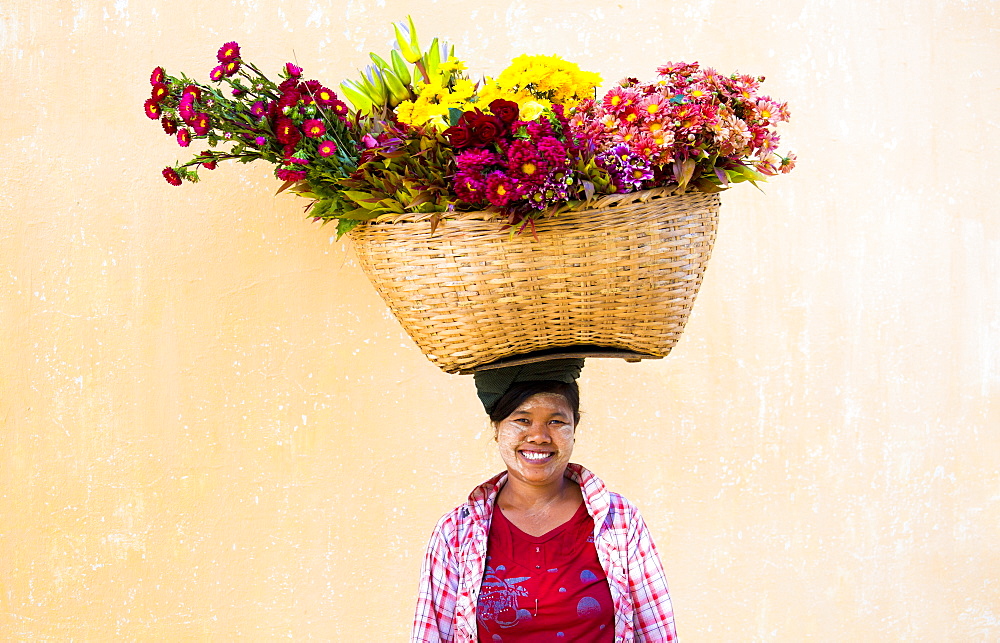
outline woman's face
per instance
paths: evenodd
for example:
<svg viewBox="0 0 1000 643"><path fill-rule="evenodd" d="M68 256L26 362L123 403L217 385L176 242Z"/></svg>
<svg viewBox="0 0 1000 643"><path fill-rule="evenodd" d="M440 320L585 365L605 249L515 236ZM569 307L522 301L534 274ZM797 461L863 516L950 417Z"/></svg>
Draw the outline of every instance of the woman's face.
<svg viewBox="0 0 1000 643"><path fill-rule="evenodd" d="M551 393L540 393L527 398L513 413L496 424L498 442L500 454L506 465L509 476L534 486L545 485L560 481L573 450L575 429L573 412L568 401L562 395Z"/></svg>

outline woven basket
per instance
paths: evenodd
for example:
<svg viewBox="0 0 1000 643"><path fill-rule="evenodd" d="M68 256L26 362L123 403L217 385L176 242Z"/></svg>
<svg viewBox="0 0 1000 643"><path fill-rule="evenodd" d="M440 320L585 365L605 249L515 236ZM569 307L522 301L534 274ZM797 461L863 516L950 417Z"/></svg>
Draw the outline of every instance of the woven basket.
<svg viewBox="0 0 1000 643"><path fill-rule="evenodd" d="M406 215L376 220L354 228L351 234L362 268L401 324L427 357L447 373L468 372L542 350L544 355L599 354L637 358L666 356L681 335L696 296L715 238L720 200L717 194L692 193L678 194L665 188L598 199L591 208L537 221L535 231L511 237L492 213L463 213L440 223L432 235L428 215Z"/></svg>

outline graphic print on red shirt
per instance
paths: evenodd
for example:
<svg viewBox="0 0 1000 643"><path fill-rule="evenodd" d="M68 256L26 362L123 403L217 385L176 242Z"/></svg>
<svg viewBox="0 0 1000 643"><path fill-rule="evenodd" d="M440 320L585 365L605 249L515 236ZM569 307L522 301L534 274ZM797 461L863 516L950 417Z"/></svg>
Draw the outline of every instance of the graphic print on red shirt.
<svg viewBox="0 0 1000 643"><path fill-rule="evenodd" d="M560 641L604 643L614 641L614 606L607 580L599 561L593 539L593 520L583 503L570 520L541 536L531 536L510 523L499 508L495 507L489 533L486 566L476 608L479 641L486 643Z"/></svg>

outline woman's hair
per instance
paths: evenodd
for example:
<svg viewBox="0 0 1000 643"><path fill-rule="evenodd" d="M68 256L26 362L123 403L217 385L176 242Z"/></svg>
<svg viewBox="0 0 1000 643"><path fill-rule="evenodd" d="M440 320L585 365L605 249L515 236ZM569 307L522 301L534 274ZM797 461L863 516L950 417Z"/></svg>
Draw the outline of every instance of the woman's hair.
<svg viewBox="0 0 1000 643"><path fill-rule="evenodd" d="M580 417L579 404L580 406L579 388L576 382L569 383L552 380L516 382L503 394L494 406L489 415L491 422L497 423L514 413L523 402L534 395L542 393L551 393L563 396L571 407L574 417L574 424L579 423Z"/></svg>

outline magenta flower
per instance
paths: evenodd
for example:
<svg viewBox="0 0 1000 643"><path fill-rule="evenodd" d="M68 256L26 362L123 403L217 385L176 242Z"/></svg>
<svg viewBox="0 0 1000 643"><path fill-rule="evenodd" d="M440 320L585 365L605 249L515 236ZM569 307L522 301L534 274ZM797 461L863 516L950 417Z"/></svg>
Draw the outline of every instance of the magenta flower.
<svg viewBox="0 0 1000 643"><path fill-rule="evenodd" d="M234 59L227 62L223 63L224 75L228 77L232 76L238 72L240 67L240 59Z"/></svg>
<svg viewBox="0 0 1000 643"><path fill-rule="evenodd" d="M262 147L266 145L267 139L263 136L259 136L255 138L255 143L258 147Z"/></svg>
<svg viewBox="0 0 1000 643"><path fill-rule="evenodd" d="M520 180L532 183L543 181L546 168L546 164L540 159L533 144L525 140L516 140L510 147L507 154L508 160L508 168Z"/></svg>
<svg viewBox="0 0 1000 643"><path fill-rule="evenodd" d="M235 42L227 42L218 50L217 59L220 63L226 63L238 58L240 55L240 46Z"/></svg>
<svg viewBox="0 0 1000 643"><path fill-rule="evenodd" d="M151 96L152 100L158 102L162 101L164 97L168 94L168 86L163 83L157 83L152 85Z"/></svg>
<svg viewBox="0 0 1000 643"><path fill-rule="evenodd" d="M481 177L474 174L459 172L454 177L453 187L457 196L463 201L474 204L486 201L486 183Z"/></svg>
<svg viewBox="0 0 1000 643"><path fill-rule="evenodd" d="M267 108L262 101L256 101L252 105L250 110L253 115L259 118L264 116L267 112Z"/></svg>
<svg viewBox="0 0 1000 643"><path fill-rule="evenodd" d="M489 166L499 163L499 159L496 154L488 150L480 148L476 148L462 151L456 158L456 163L460 172L476 174L481 173Z"/></svg>
<svg viewBox="0 0 1000 643"><path fill-rule="evenodd" d="M285 66L285 70L289 77L297 79L301 77L303 71L302 68L288 61Z"/></svg>
<svg viewBox="0 0 1000 643"><path fill-rule="evenodd" d="M302 170L282 168L278 168L275 173L277 178L284 181L299 181L305 179L307 174L306 171Z"/></svg>
<svg viewBox="0 0 1000 643"><path fill-rule="evenodd" d="M342 101L338 99L333 101L330 105L330 109L335 113L342 118L346 118L349 112L348 106Z"/></svg>
<svg viewBox="0 0 1000 643"><path fill-rule="evenodd" d="M310 138L318 138L326 133L326 128L323 122L318 119L308 119L302 123L302 128L306 136Z"/></svg>
<svg viewBox="0 0 1000 643"><path fill-rule="evenodd" d="M189 94L185 94L178 103L178 114L185 122L189 123L194 118L196 111L193 106L194 100L193 96Z"/></svg>
<svg viewBox="0 0 1000 643"><path fill-rule="evenodd" d="M565 165L567 159L566 148L559 140L550 136L541 139L537 144L538 154L545 160L553 165L558 166Z"/></svg>
<svg viewBox="0 0 1000 643"><path fill-rule="evenodd" d="M196 85L187 85L184 89L182 96L182 99L190 96L190 99L192 102L196 101L200 101L202 96L201 88Z"/></svg>
<svg viewBox="0 0 1000 643"><path fill-rule="evenodd" d="M207 135L210 128L209 115L198 111L194 116L190 124L196 134L202 136Z"/></svg>
<svg viewBox="0 0 1000 643"><path fill-rule="evenodd" d="M163 68L158 66L152 71L150 79L150 84L154 85L158 83L163 83L165 79L165 72Z"/></svg>
<svg viewBox="0 0 1000 643"><path fill-rule="evenodd" d="M221 80L226 76L225 71L223 66L219 65L212 69L209 76L211 80L217 82Z"/></svg>
<svg viewBox="0 0 1000 643"><path fill-rule="evenodd" d="M329 140L325 140L319 144L317 152L320 157L328 157L336 153L338 148L335 142Z"/></svg>
<svg viewBox="0 0 1000 643"><path fill-rule="evenodd" d="M161 125L164 131L168 135L174 135L177 131L177 122L165 116L161 120Z"/></svg>
<svg viewBox="0 0 1000 643"><path fill-rule="evenodd" d="M301 139L301 133L290 118L284 117L280 117L276 122L274 127L276 136L278 141L286 145L296 145Z"/></svg>
<svg viewBox="0 0 1000 643"><path fill-rule="evenodd" d="M331 106L336 99L337 101L337 95L331 90L325 87L320 87L312 94L318 104L324 106Z"/></svg>
<svg viewBox="0 0 1000 643"><path fill-rule="evenodd" d="M176 136L178 144L182 147L189 147L191 140L191 135L190 131L186 128L182 128L177 132L177 136Z"/></svg>
<svg viewBox="0 0 1000 643"><path fill-rule="evenodd" d="M146 115L149 119L155 120L160 118L162 110L159 103L151 98L144 101L144 107Z"/></svg>
<svg viewBox="0 0 1000 643"><path fill-rule="evenodd" d="M165 180L172 185L176 186L180 186L182 182L181 178L175 169L171 167L167 167L162 170L162 174Z"/></svg>
<svg viewBox="0 0 1000 643"><path fill-rule="evenodd" d="M489 174L486 178L486 196L490 203L496 206L504 206L517 199L520 195L516 184L512 178L500 171L496 171Z"/></svg>

